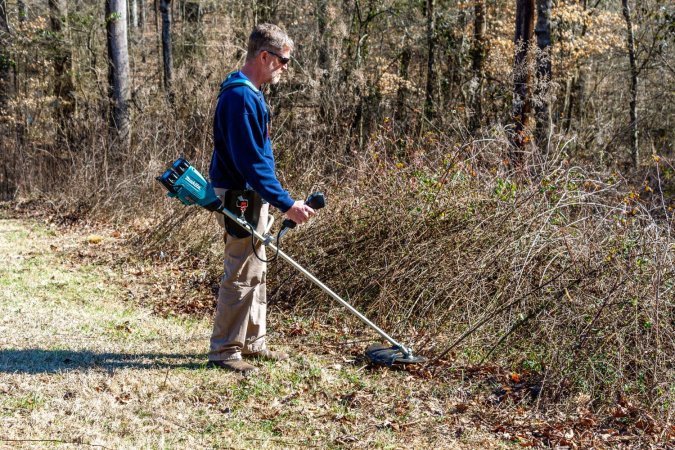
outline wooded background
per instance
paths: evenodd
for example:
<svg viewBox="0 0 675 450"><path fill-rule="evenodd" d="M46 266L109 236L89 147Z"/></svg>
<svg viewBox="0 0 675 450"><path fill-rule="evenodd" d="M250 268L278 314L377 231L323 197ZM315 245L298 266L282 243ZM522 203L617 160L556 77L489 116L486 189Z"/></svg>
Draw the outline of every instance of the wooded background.
<svg viewBox="0 0 675 450"><path fill-rule="evenodd" d="M419 139L427 132L451 133L463 142L492 135L497 128L508 133L513 146L504 153L515 167L548 151L550 134L569 136L568 155L586 164L634 170L654 155L666 156L672 154L673 126L673 7L669 1L651 0L637 3L610 1L347 1L156 1L134 0L105 2L105 8L95 2L58 0L24 2L0 1L2 146L5 162L1 183L3 198L13 198L17 189L44 191L60 183L49 174L63 176L63 170L44 170L55 164L91 166L91 170L122 154L131 156L124 163L135 165L163 156L162 149L170 141L173 153L209 152L210 118L219 81L243 62L247 34L256 22L269 21L281 24L297 42L292 74L284 84L273 88L268 97L275 115L275 137L280 152L290 151L296 160L313 160L320 154L321 170L331 172L371 146L383 125L396 137L396 156L406 159L419 148ZM115 139L109 139L105 126L112 125ZM151 154L138 154L138 147Z"/></svg>
<svg viewBox="0 0 675 450"><path fill-rule="evenodd" d="M183 155L205 172L212 150L212 116L220 81L244 62L248 34L256 23L269 21L283 26L296 43L289 72L279 85L265 89L273 116L271 128L280 179L297 199L320 187L328 193L330 203L301 238L323 243L320 252L290 240L291 251L311 261L321 277L340 292L352 292L356 303L398 331L409 334L431 355L478 361L491 360L539 372L552 387L549 398L559 399L575 392L634 394L652 409L672 413L673 389L673 197L675 193L673 150L675 7L671 1L497 0L267 0L257 1L83 0L0 1L0 196L5 200L45 199L71 215L98 214L133 224L140 215L152 230L142 243L156 249L170 241L197 256L217 240L218 229L166 202L154 180L174 158ZM318 294L283 267L272 278L272 301L309 306ZM202 264L216 280L221 266L217 254L208 254Z"/></svg>

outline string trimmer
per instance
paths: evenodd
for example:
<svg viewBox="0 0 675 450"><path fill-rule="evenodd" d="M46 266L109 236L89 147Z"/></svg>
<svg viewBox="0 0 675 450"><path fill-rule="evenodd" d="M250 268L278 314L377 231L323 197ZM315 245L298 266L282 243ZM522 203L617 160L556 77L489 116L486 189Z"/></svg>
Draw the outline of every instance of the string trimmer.
<svg viewBox="0 0 675 450"><path fill-rule="evenodd" d="M286 261L327 294L342 305L392 345L375 344L368 347L365 353L370 362L377 365L412 364L424 362L425 358L413 354L412 349L403 345L395 340L333 291L290 257L278 249L280 238L296 224L289 220L285 220L281 230L276 237L269 233L269 225L263 235L259 234L251 224L244 218L244 212L247 206L245 203L239 204L240 214L238 215L224 207L221 201L216 195L210 183L185 159L179 158L157 179L169 192L168 196L179 200L184 204L190 206L196 204L204 208L224 215L249 232L252 236L277 255ZM309 196L306 203L315 210L325 206L325 199L322 193L318 192Z"/></svg>

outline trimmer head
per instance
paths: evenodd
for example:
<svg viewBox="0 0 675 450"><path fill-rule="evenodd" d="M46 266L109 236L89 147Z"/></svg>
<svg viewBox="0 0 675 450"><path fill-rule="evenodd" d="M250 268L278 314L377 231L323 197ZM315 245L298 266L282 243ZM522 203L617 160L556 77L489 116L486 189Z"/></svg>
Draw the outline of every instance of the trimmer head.
<svg viewBox="0 0 675 450"><path fill-rule="evenodd" d="M426 362L426 358L422 357L423 356L406 355L400 347L394 346L389 347L381 344L373 344L366 349L365 355L372 364L376 365L391 366L395 364L417 364Z"/></svg>

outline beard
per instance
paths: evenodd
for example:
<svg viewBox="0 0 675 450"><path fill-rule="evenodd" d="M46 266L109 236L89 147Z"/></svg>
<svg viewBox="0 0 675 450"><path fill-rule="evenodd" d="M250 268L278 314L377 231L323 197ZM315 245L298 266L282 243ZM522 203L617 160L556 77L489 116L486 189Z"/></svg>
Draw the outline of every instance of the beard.
<svg viewBox="0 0 675 450"><path fill-rule="evenodd" d="M270 81L270 84L275 85L279 83L281 79L282 73L280 72L276 73L275 73Z"/></svg>

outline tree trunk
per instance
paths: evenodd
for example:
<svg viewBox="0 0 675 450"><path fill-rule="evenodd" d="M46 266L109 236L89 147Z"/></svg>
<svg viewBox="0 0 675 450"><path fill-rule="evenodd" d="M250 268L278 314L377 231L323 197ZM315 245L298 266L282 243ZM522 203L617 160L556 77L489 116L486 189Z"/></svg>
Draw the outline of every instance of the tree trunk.
<svg viewBox="0 0 675 450"><path fill-rule="evenodd" d="M9 27L5 0L0 0L0 116L8 115L7 106L8 102L12 95L13 87L9 47L10 42ZM0 173L0 200L4 201L13 199L16 192L16 185L14 181L14 167L17 158L13 154L11 147L11 141L5 134L11 131L5 127L4 121L0 120L0 127L3 137L0 141L0 152L3 156L2 170Z"/></svg>
<svg viewBox="0 0 675 450"><path fill-rule="evenodd" d="M145 0L137 0L138 8L138 25L141 30L143 30L145 25L146 19L146 15Z"/></svg>
<svg viewBox="0 0 675 450"><path fill-rule="evenodd" d="M519 150L511 155L511 161L515 164L522 163L522 151L520 151L527 141L525 134L525 130L531 109L530 86L530 70L527 58L533 38L534 22L535 0L517 0L516 7L515 30L515 54L513 70L514 79L512 116L514 123L514 128L511 138L512 144Z"/></svg>
<svg viewBox="0 0 675 450"><path fill-rule="evenodd" d="M173 106L174 100L174 96L172 88L173 63L172 58L171 25L171 0L160 0L160 9L162 20L162 49L164 81L164 88L170 102Z"/></svg>
<svg viewBox="0 0 675 450"><path fill-rule="evenodd" d="M129 82L129 60L127 38L127 21L126 0L106 0L105 7L109 73L109 96L112 107L110 117L111 129L119 150L127 150L130 144L130 131L131 133L129 102L130 93Z"/></svg>
<svg viewBox="0 0 675 450"><path fill-rule="evenodd" d="M318 64L320 69L326 71L324 75L329 75L330 64L328 48L325 35L326 33L328 18L327 5L329 0L317 0L316 8L317 20L317 25L319 37L318 46L319 44L318 55Z"/></svg>
<svg viewBox="0 0 675 450"><path fill-rule="evenodd" d="M484 62L486 54L485 38L486 28L486 24L485 15L486 13L484 0L476 0L474 7L474 39L471 52L472 64L472 79L469 85L469 98L470 108L469 129L472 133L480 127L482 118L482 103L484 72Z"/></svg>
<svg viewBox="0 0 675 450"><path fill-rule="evenodd" d="M61 139L68 140L69 121L73 114L75 105L74 100L74 85L72 77L72 54L68 34L68 25L67 4L67 0L49 0L50 17L51 27L55 37L55 42L54 49L55 53L53 62L54 66L54 95L58 99L57 118L59 125L59 135Z"/></svg>
<svg viewBox="0 0 675 450"><path fill-rule="evenodd" d="M332 91L329 87L332 73L331 69L332 65L329 55L329 45L326 33L328 29L328 13L327 8L328 4L328 0L317 0L315 5L317 21L318 41L318 65L320 72L319 113L320 119L330 121L329 114L329 107L333 102Z"/></svg>
<svg viewBox="0 0 675 450"><path fill-rule="evenodd" d="M630 98L630 119L631 141L631 159L634 168L637 168L639 159L638 136L637 98L638 80L638 72L635 54L635 42L630 8L627 0L622 0L622 8L627 27L627 43L629 55L631 79Z"/></svg>
<svg viewBox="0 0 675 450"><path fill-rule="evenodd" d="M131 28L133 29L137 29L138 27L138 1L136 0L128 0L129 16L129 23Z"/></svg>
<svg viewBox="0 0 675 450"><path fill-rule="evenodd" d="M424 114L426 119L431 120L434 115L434 106L433 102L434 98L435 72L434 64L435 44L435 29L434 6L434 0L426 0L426 26L427 48L427 70Z"/></svg>
<svg viewBox="0 0 675 450"><path fill-rule="evenodd" d="M11 77L11 60L9 50L9 24L6 11L6 4L5 0L0 0L0 115L6 113L5 109L13 88L13 83Z"/></svg>
<svg viewBox="0 0 675 450"><path fill-rule="evenodd" d="M410 46L408 37L404 36L403 49L401 53L399 71L398 75L400 80L401 80L397 89L397 100L394 114L395 122L402 128L407 129L407 123L406 98L408 94L408 88L407 83L409 79L409 68L412 57L412 50Z"/></svg>
<svg viewBox="0 0 675 450"><path fill-rule="evenodd" d="M537 45L539 50L537 54L537 81L535 95L537 102L535 109L536 121L536 134L538 143L543 144L548 137L551 127L550 96L550 84L552 77L551 54L551 27L550 22L551 4L552 0L537 0L537 20L535 29L535 33L537 38Z"/></svg>
<svg viewBox="0 0 675 450"><path fill-rule="evenodd" d="M0 0L0 33L8 33L9 31L9 24L7 15L6 4L6 0Z"/></svg>

